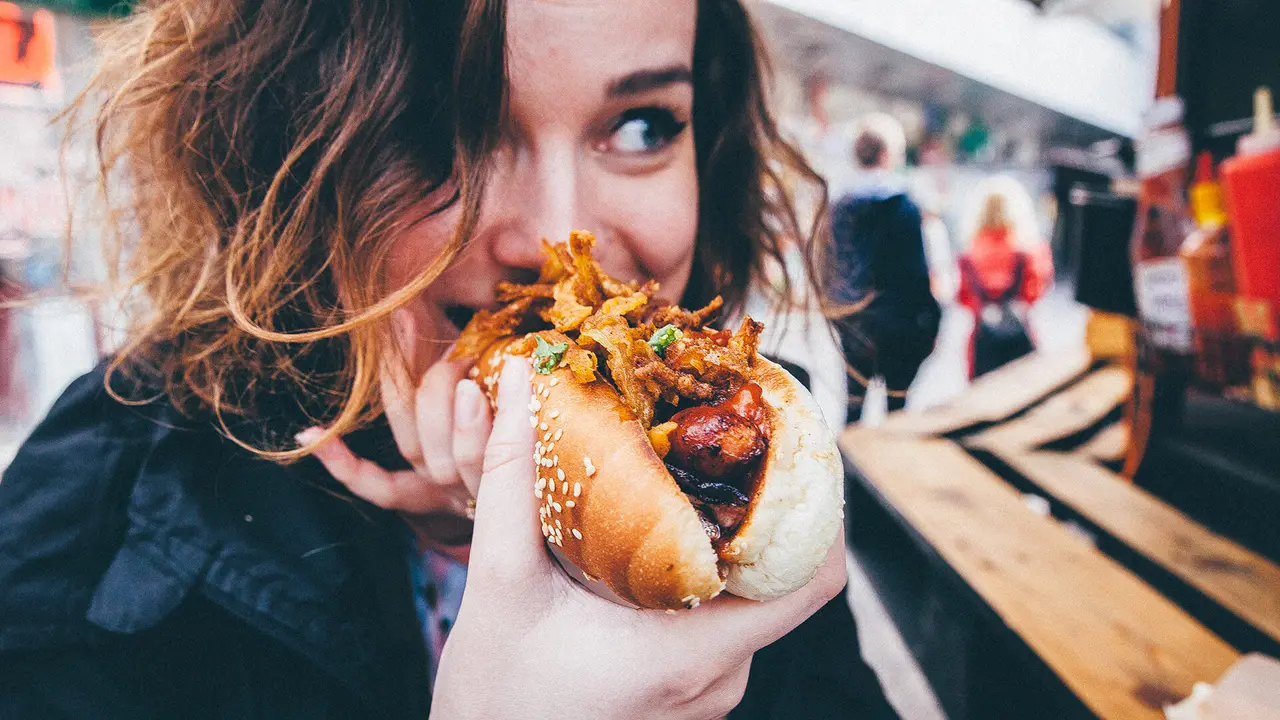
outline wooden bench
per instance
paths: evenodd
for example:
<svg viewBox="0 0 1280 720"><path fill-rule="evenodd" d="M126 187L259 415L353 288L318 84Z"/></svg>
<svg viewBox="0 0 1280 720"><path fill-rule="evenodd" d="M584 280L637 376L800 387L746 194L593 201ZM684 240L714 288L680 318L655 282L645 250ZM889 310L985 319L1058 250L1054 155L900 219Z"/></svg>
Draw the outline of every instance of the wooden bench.
<svg viewBox="0 0 1280 720"><path fill-rule="evenodd" d="M1096 371L1064 391L1053 395L1021 417L992 427L966 439L965 443L975 447L1006 447L1037 448L1045 444L1080 432L1099 422L1129 398L1133 384L1132 373L1123 367L1111 366Z"/></svg>
<svg viewBox="0 0 1280 720"><path fill-rule="evenodd" d="M1128 422L1122 421L1107 426L1075 450L1075 454L1099 462L1109 463L1122 461L1125 457L1128 450L1131 436L1130 426Z"/></svg>
<svg viewBox="0 0 1280 720"><path fill-rule="evenodd" d="M1148 493L1090 461L1062 453L1027 452L1016 449L996 448L992 451L1017 472L1109 534L1177 576L1276 641L1280 643L1280 568L1265 558L1218 535Z"/></svg>
<svg viewBox="0 0 1280 720"><path fill-rule="evenodd" d="M1032 513L1024 504L1019 493L950 441L854 427L841 434L841 447L861 483L968 585L1092 713L1105 719L1162 720L1162 704L1188 696L1196 682L1215 682L1238 657L1237 652L1171 601L1053 519ZM1005 687L980 688L980 692L1003 693Z"/></svg>
<svg viewBox="0 0 1280 720"><path fill-rule="evenodd" d="M945 435L980 423L1000 421L1021 411L1056 389L1065 385L1086 371L1092 361L1088 352L1083 349L1049 354L1035 353L1008 365L975 381L960 399L926 410L892 413L880 427L883 431L914 435Z"/></svg>

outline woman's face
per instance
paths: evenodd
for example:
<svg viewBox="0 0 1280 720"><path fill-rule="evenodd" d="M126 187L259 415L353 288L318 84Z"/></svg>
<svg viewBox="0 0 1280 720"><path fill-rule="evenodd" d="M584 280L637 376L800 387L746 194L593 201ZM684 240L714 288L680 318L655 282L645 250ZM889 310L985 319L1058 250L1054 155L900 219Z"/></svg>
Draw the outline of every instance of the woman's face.
<svg viewBox="0 0 1280 720"><path fill-rule="evenodd" d="M664 297L678 299L689 280L698 218L698 183L692 127L693 91L691 80L697 3L692 0L511 0L508 7L509 119L484 197L479 225L472 245L423 296L438 338L447 339L457 331L443 319L445 309L490 307L496 281L528 279L541 264L539 238L562 242L573 229L589 230L597 236L596 256L608 273L624 279L658 279ZM406 283L435 257L447 240L457 216L456 209L420 223L398 240L388 271L393 286Z"/></svg>

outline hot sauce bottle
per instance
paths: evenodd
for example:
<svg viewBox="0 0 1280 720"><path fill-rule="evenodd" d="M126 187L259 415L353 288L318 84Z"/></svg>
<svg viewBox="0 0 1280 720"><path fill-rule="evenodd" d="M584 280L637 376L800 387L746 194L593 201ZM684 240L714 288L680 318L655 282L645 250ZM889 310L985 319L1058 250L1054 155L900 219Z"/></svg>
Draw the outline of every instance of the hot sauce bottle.
<svg viewBox="0 0 1280 720"><path fill-rule="evenodd" d="M1179 251L1184 241L1193 230L1184 200L1191 146L1189 134L1183 125L1184 105L1178 97L1165 97L1156 101L1145 116L1143 131L1137 143L1137 166L1140 183L1137 216L1130 247L1141 330L1138 343L1138 370L1154 380L1152 400L1153 432L1178 423L1181 417L1192 364L1192 319L1188 273Z"/></svg>
<svg viewBox="0 0 1280 720"><path fill-rule="evenodd" d="M1227 215L1224 209L1221 187L1215 179L1212 155L1203 151L1197 159L1195 181L1189 191L1191 210L1197 226L1179 250L1188 274L1193 330L1194 370L1198 385L1217 391L1247 392L1251 376L1249 341L1240 335L1235 313L1236 288Z"/></svg>

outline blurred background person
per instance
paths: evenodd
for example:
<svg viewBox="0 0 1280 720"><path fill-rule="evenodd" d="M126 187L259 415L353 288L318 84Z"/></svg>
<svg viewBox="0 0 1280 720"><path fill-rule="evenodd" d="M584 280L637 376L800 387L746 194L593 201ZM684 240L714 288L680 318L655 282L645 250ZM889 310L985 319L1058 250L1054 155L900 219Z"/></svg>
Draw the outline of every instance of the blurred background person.
<svg viewBox="0 0 1280 720"><path fill-rule="evenodd" d="M926 194L919 204L922 214L922 232L930 276L931 289L938 302L944 306L955 302L959 281L955 255L951 242L951 235L944 219L941 199L933 194Z"/></svg>
<svg viewBox="0 0 1280 720"><path fill-rule="evenodd" d="M974 326L969 343L970 378L978 377L1032 352L1036 344L1028 321L1029 308L1045 294L1053 280L1053 263L1050 249L1037 230L1031 197L1021 184L1013 178L1001 176L985 181L977 197L976 212L965 250L958 262L960 273L959 302L974 314Z"/></svg>
<svg viewBox="0 0 1280 720"><path fill-rule="evenodd" d="M855 128L852 153L858 172L851 191L833 206L831 218L834 249L832 300L856 311L837 322L847 364L850 368L848 422L860 421L869 380L881 376L886 383L889 412L905 407L906 393L926 357L932 352L940 321L940 308L931 291L929 267L926 258L920 208L906 195L905 184L898 174L905 161L906 135L898 120L879 112L862 118Z"/></svg>

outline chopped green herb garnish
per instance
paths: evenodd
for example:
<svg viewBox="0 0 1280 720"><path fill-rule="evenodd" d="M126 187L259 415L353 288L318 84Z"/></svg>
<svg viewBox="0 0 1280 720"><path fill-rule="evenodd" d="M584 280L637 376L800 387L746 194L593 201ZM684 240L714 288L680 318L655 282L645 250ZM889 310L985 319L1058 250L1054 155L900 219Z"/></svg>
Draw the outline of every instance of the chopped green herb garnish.
<svg viewBox="0 0 1280 720"><path fill-rule="evenodd" d="M683 334L681 330L673 325L667 325L655 331L648 343L659 356L663 356L669 346L682 338Z"/></svg>
<svg viewBox="0 0 1280 720"><path fill-rule="evenodd" d="M568 348L568 344L563 342L553 344L545 342L539 335L536 339L536 347L533 353L535 371L541 374L550 374L560 362Z"/></svg>

